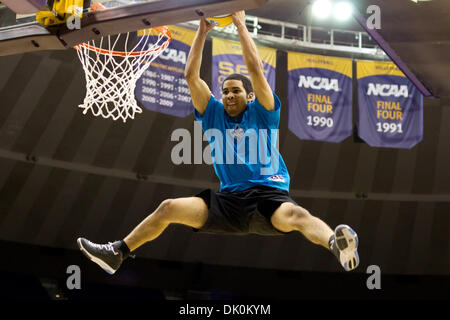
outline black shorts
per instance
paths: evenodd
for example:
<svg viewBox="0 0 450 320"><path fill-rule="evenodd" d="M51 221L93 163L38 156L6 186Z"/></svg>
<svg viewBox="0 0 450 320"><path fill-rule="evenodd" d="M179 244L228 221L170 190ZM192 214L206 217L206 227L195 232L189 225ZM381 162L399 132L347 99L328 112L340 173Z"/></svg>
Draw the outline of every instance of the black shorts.
<svg viewBox="0 0 450 320"><path fill-rule="evenodd" d="M238 234L242 235L252 233L262 235L280 235L287 234L274 228L270 221L271 217L274 212L282 203L287 202L298 204L289 197L289 193L286 191L265 186L260 186L237 192L216 192L210 189L205 190L196 195L204 200L209 210L209 215L205 225L199 230L195 229L193 230L207 233L232 234Z"/></svg>

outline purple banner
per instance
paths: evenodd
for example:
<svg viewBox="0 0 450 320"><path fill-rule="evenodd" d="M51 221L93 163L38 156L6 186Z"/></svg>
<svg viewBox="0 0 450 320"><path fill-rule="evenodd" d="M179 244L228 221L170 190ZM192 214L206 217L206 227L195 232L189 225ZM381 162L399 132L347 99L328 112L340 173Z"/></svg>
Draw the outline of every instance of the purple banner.
<svg viewBox="0 0 450 320"><path fill-rule="evenodd" d="M319 56L289 52L288 57L288 127L299 139L331 142L336 143L340 142L352 134L352 61L348 59Z"/></svg>
<svg viewBox="0 0 450 320"><path fill-rule="evenodd" d="M423 96L413 84L393 63L365 61L358 61L358 119L357 123L359 136L367 143L371 146L376 147L404 148L409 149L413 147L423 139Z"/></svg>
<svg viewBox="0 0 450 320"><path fill-rule="evenodd" d="M190 93L184 74L185 65L195 32L190 30L174 26L169 26L172 36L172 40L168 48L155 59L137 82L135 92L136 98L142 105L145 109L171 115L178 117L185 117L191 114L193 110Z"/></svg>

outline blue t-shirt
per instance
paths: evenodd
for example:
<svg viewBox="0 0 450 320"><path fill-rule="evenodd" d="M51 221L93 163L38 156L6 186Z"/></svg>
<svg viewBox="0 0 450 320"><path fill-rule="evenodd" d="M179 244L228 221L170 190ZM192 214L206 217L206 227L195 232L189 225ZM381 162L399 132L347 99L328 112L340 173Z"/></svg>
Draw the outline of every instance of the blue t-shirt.
<svg viewBox="0 0 450 320"><path fill-rule="evenodd" d="M215 171L220 181L220 191L234 192L243 190L260 185L272 187L283 190L289 191L290 176L277 147L281 102L274 92L275 109L271 111L266 110L256 99L248 104L243 114L236 118L230 117L226 112L223 104L212 95L202 116L195 110L194 114L197 120L201 121L203 130L211 148L211 155Z"/></svg>

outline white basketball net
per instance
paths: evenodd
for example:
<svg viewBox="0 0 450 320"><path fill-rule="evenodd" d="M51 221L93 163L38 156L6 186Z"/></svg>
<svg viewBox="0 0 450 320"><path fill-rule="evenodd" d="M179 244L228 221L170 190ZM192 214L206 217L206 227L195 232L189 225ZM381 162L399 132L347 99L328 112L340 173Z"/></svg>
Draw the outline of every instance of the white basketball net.
<svg viewBox="0 0 450 320"><path fill-rule="evenodd" d="M137 104L134 93L137 81L155 58L165 50L171 40L170 33L166 27L158 27L150 29L146 29L133 49L127 51L129 33L119 35L112 41L111 36L103 37L99 40L94 40L74 46L85 71L86 87L87 92L83 103L79 105L85 114L91 111L94 116L100 116L104 118L121 119L125 122L129 118L134 119L135 113L142 113L142 109ZM125 37L125 44L121 51L115 51L121 37ZM138 47L143 51L135 52Z"/></svg>

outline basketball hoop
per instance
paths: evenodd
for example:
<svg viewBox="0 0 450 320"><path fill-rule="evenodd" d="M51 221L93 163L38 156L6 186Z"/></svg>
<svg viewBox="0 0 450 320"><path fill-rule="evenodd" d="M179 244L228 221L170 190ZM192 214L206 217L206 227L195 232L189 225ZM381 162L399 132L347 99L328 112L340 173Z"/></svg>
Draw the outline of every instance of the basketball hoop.
<svg viewBox="0 0 450 320"><path fill-rule="evenodd" d="M130 32L118 35L113 37L109 35L99 39L80 44L74 47L85 71L86 87L86 95L83 103L78 106L83 109L83 115L90 111L95 116L100 116L104 118L121 119L125 122L129 118L134 119L135 113L142 113L142 109L137 104L134 93L137 81L149 66L151 62L159 56L167 47L171 40L171 33L167 27L163 26L138 31L139 39L134 47L128 49L130 37ZM124 42L124 46L117 51L118 47Z"/></svg>

